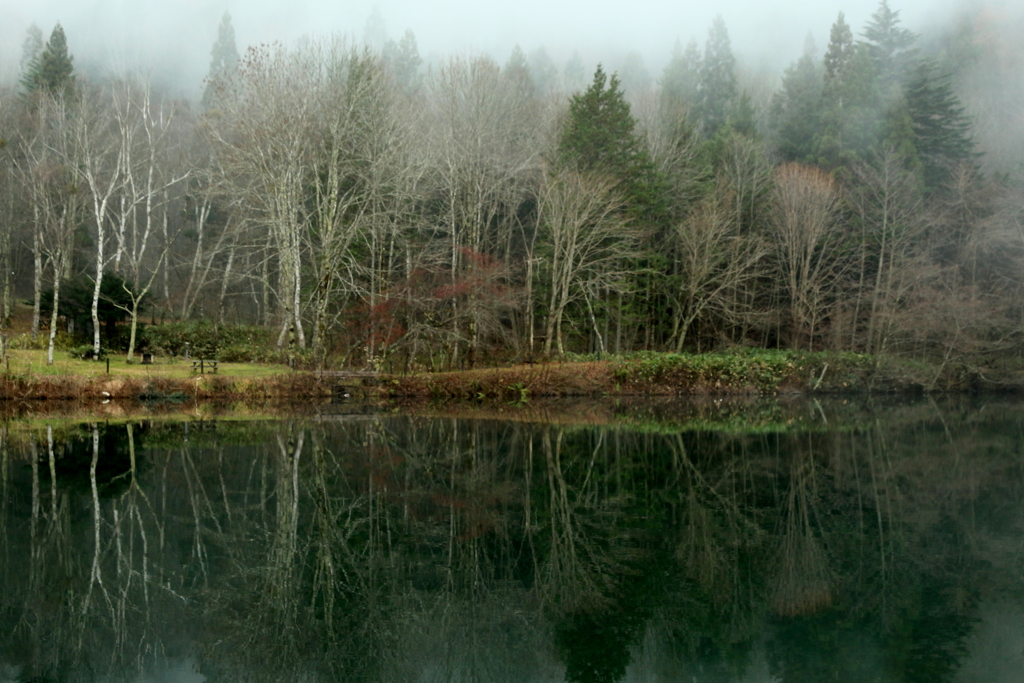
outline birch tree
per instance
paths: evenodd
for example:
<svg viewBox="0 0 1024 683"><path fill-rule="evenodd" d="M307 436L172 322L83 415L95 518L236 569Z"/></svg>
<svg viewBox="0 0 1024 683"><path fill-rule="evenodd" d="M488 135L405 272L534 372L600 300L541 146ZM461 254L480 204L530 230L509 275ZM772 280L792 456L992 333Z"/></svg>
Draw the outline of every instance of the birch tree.
<svg viewBox="0 0 1024 683"><path fill-rule="evenodd" d="M122 262L130 277L131 287L124 287L131 303L128 309L130 326L127 362L132 363L134 356L140 303L150 292L173 240L167 229L169 191L184 181L189 174L187 170L173 167L170 152L176 121L175 107L162 102L155 102L149 84L127 79L118 85L113 98L117 103L115 113L122 143L121 170L124 181L120 190L116 210L116 246L113 260L116 272L122 270ZM158 244L162 226L163 242Z"/></svg>
<svg viewBox="0 0 1024 683"><path fill-rule="evenodd" d="M134 129L119 127L115 107L125 107L126 103L111 100L109 91L89 89L82 92L71 111L69 126L72 144L62 151L62 160L74 173L88 199L93 249L93 292L91 306L91 314L93 329L93 357L98 360L100 355L101 331L99 316L99 303L104 273L112 258L107 250L113 216L114 205L125 181L124 169L130 158Z"/></svg>
<svg viewBox="0 0 1024 683"><path fill-rule="evenodd" d="M52 365L59 315L59 301L61 284L68 275L72 261L75 231L85 216L85 194L79 185L77 175L66 160L73 157L75 142L75 105L68 102L69 97L59 94L54 96L44 95L37 98L37 124L34 136L24 141L18 155L20 175L33 206L33 220L34 248L36 263L36 288L41 290L41 281L45 264L49 265L53 283L52 302L47 358L47 363ZM37 302L35 316L39 310Z"/></svg>
<svg viewBox="0 0 1024 683"><path fill-rule="evenodd" d="M251 48L240 64L236 80L228 84L221 100L222 120L210 129L221 154L233 192L246 215L266 229L278 273L277 292L279 319L278 349L282 349L291 329L299 348L306 348L306 339L302 317L302 257L303 233L308 227L308 218L304 209L304 184L310 173L310 131L317 113L315 88L310 85L323 76L323 66L311 54L299 52L290 53L281 46Z"/></svg>

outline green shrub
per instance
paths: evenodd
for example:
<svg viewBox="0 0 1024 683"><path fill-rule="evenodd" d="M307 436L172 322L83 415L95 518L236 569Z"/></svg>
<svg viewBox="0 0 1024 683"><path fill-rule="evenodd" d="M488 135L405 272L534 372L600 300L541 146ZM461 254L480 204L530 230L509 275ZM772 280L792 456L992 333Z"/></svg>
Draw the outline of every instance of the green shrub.
<svg viewBox="0 0 1024 683"><path fill-rule="evenodd" d="M48 349L49 343L49 333L45 330L41 330L34 340L30 334L22 334L11 337L8 342L8 349L29 350L44 350ZM71 349L72 345L72 338L63 331L58 329L54 342L54 349L63 351Z"/></svg>
<svg viewBox="0 0 1024 683"><path fill-rule="evenodd" d="M215 326L207 321L184 321L146 326L140 333L140 347L172 356L184 356L185 344L189 343L190 357L231 361L253 361L268 358L272 352L269 346L269 334L266 329L254 326ZM230 358L224 356L230 348Z"/></svg>
<svg viewBox="0 0 1024 683"><path fill-rule="evenodd" d="M74 359L93 359L93 344L84 344L68 349L69 356ZM100 351L98 355L98 360L104 360L107 356L107 350L101 347Z"/></svg>
<svg viewBox="0 0 1024 683"><path fill-rule="evenodd" d="M29 334L21 334L13 336L8 340L8 348L22 350L43 350L48 348L48 335L41 332L34 338ZM61 334L58 334L58 340L55 340L55 347L57 343Z"/></svg>

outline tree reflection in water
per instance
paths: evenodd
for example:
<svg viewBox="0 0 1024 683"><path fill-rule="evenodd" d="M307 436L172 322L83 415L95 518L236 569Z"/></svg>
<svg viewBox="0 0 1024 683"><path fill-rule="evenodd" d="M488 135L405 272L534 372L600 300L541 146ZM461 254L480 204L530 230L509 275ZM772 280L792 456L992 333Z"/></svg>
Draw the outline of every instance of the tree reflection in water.
<svg viewBox="0 0 1024 683"><path fill-rule="evenodd" d="M8 424L0 434L0 674L14 680L125 680L177 671L175 680L524 681L783 680L953 680L974 636L980 600L1008 600L1020 587L1018 538L1022 525L1022 407L1015 404L978 409L925 403L871 410L808 407L802 421L781 414L738 423L734 414L691 413L686 420L632 413L603 428L448 418L374 417L316 421L96 424L55 428Z"/></svg>

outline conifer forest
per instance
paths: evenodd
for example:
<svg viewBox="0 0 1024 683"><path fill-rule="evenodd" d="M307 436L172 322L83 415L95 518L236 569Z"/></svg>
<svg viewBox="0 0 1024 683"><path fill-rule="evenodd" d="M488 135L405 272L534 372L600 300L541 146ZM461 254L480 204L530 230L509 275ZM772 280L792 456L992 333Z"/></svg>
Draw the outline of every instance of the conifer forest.
<svg viewBox="0 0 1024 683"><path fill-rule="evenodd" d="M941 35L916 34L884 0L864 26L853 26L839 13L821 49L808 42L802 56L772 80L736 57L725 21L716 19L701 42L680 43L658 73L573 60L559 66L543 51L514 50L504 62L478 53L423 60L412 31L376 50L342 37L237 48L230 15L221 24L200 99L174 97L131 70L93 75L74 61L75 37L56 25L48 35L34 25L26 32L19 81L0 88L0 262L3 320L29 306L40 349L69 339L134 355L146 344L147 328L174 321L206 321L215 327L249 329L267 346L320 364L436 370L580 354L704 351L735 346L864 352L975 366L1018 356L1024 342L1024 183L1020 96L992 85L1020 81L1010 43L982 13Z"/></svg>

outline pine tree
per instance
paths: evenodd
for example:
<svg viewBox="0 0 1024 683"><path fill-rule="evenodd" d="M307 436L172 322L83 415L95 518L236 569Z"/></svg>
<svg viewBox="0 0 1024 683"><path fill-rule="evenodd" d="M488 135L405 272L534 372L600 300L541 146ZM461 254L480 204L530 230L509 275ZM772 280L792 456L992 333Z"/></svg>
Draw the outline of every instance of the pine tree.
<svg viewBox="0 0 1024 683"><path fill-rule="evenodd" d="M771 111L771 127L776 146L783 157L790 161L804 161L812 156L820 122L823 82L821 68L810 50L806 49L798 61L786 70L783 77L781 90L773 97Z"/></svg>
<svg viewBox="0 0 1024 683"><path fill-rule="evenodd" d="M65 93L73 89L75 81L73 62L73 57L69 54L64 31L59 22L53 30L49 40L36 59L32 60L22 79L22 85L28 93L42 91L54 94Z"/></svg>
<svg viewBox="0 0 1024 683"><path fill-rule="evenodd" d="M23 78L35 67L43 50L42 30L34 23L27 29L25 39L23 43L23 50L20 65L21 73Z"/></svg>
<svg viewBox="0 0 1024 683"><path fill-rule="evenodd" d="M874 65L869 48L864 44L855 44L850 27L846 24L844 16L841 12L831 29L829 45L824 58L824 72L818 132L813 146L816 162L828 168L836 169L867 158L876 145L881 124L880 104Z"/></svg>
<svg viewBox="0 0 1024 683"><path fill-rule="evenodd" d="M546 93L556 87L557 69L554 63L545 48L541 46L532 51L529 56L529 68L532 81L536 92L541 93Z"/></svg>
<svg viewBox="0 0 1024 683"><path fill-rule="evenodd" d="M533 96L534 92L534 85L531 77L529 65L524 53L517 43L513 49L507 62L502 71L503 78L510 82L517 91L528 96Z"/></svg>
<svg viewBox="0 0 1024 683"><path fill-rule="evenodd" d="M517 43L513 48L503 70L507 73L512 74L518 77L529 79L529 65L524 52Z"/></svg>
<svg viewBox="0 0 1024 683"><path fill-rule="evenodd" d="M579 52L574 52L573 55L566 64L564 70L564 87L567 92L574 93L583 88L585 84L586 74L586 70L582 59Z"/></svg>
<svg viewBox="0 0 1024 683"><path fill-rule="evenodd" d="M662 186L643 142L636 132L636 123L615 74L608 78L599 64L588 90L571 97L568 119L562 132L558 150L558 160L561 165L577 171L595 173L609 177L621 183L632 215L648 223L656 223L664 219L665 207Z"/></svg>
<svg viewBox="0 0 1024 683"><path fill-rule="evenodd" d="M887 99L896 96L912 66L917 53L912 48L917 38L916 34L905 28L899 26L899 12L891 9L886 0L881 0L879 7L872 16L863 33L864 38L873 61L882 97Z"/></svg>
<svg viewBox="0 0 1024 683"><path fill-rule="evenodd" d="M635 50L629 52L626 56L620 71L621 75L621 80L624 90L630 93L634 96L649 90L652 82L652 78L644 62L641 54Z"/></svg>
<svg viewBox="0 0 1024 683"><path fill-rule="evenodd" d="M685 110L695 106L698 88L700 64L700 56L696 40L691 40L684 51L678 40L675 46L669 62L666 66L660 81L661 91L661 106L663 110Z"/></svg>
<svg viewBox="0 0 1024 683"><path fill-rule="evenodd" d="M422 63L414 33L408 28L399 42L389 41L384 50L384 56L397 82L405 93L411 94L417 91L421 84L420 67Z"/></svg>
<svg viewBox="0 0 1024 683"><path fill-rule="evenodd" d="M929 61L919 65L906 90L906 108L915 142L915 149L922 165L923 177L926 189L937 190L943 185L956 166L963 163L974 164L977 156L971 134L972 123L958 97L952 88L950 76L937 74L937 65Z"/></svg>
<svg viewBox="0 0 1024 683"><path fill-rule="evenodd" d="M697 113L704 126L705 135L712 136L726 123L737 94L737 84L735 72L735 62L724 20L718 15L709 30L709 34L699 72L698 100Z"/></svg>
<svg viewBox="0 0 1024 683"><path fill-rule="evenodd" d="M382 50L388 42L388 35L387 26L380 9L379 5L375 4L365 24L363 38L365 44L369 47L375 50Z"/></svg>
<svg viewBox="0 0 1024 683"><path fill-rule="evenodd" d="M915 48L916 34L900 26L899 12L891 9L886 0L882 1L863 32L865 48L872 59L878 103L877 110L884 112L878 135L878 148L894 151L903 162L905 169L918 175L927 184L937 182L942 174L945 141L933 140L932 136L943 132L939 118L961 132L970 127L961 111L955 111L957 104L951 90L933 82L929 69L924 68Z"/></svg>
<svg viewBox="0 0 1024 683"><path fill-rule="evenodd" d="M221 82L234 70L238 63L239 57L236 45L235 36L230 14L225 11L218 29L218 37L211 50L211 61L201 102L203 107L208 109L213 105L216 89Z"/></svg>
<svg viewBox="0 0 1024 683"><path fill-rule="evenodd" d="M825 82L825 87L841 92L843 81L849 69L854 53L854 45L852 32L845 20L844 15L841 11L831 29L829 46L824 58Z"/></svg>

